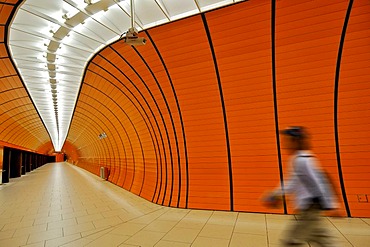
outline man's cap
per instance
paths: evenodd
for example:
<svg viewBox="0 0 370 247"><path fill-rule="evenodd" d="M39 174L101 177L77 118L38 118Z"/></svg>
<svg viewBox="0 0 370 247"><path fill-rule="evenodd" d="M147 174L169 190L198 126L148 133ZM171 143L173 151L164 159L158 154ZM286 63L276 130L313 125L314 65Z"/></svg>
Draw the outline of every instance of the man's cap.
<svg viewBox="0 0 370 247"><path fill-rule="evenodd" d="M290 126L285 129L280 131L280 133L286 135L298 138L302 138L306 136L306 134L304 128L300 126Z"/></svg>

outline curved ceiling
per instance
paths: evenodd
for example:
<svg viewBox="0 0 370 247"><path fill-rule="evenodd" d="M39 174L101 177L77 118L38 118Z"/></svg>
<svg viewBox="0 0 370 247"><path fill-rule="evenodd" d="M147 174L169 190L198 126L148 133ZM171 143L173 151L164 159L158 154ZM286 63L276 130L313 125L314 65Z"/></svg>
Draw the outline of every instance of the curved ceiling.
<svg viewBox="0 0 370 247"><path fill-rule="evenodd" d="M39 0L26 0L19 8L10 27L9 45L13 59L28 91L51 137L55 150L60 151L66 139L85 68L88 61L97 51L123 36L133 24L138 31L225 5L233 4L237 0L184 0L180 1L168 0L157 0L153 1L139 0L56 0L51 1ZM131 18L131 13L134 13L134 19Z"/></svg>
<svg viewBox="0 0 370 247"><path fill-rule="evenodd" d="M50 137L31 100L27 91L24 86L14 65L7 46L9 25L18 5L20 1L16 0L9 0L4 2L0 2L0 146L4 145L14 148L36 152L38 147L50 141Z"/></svg>

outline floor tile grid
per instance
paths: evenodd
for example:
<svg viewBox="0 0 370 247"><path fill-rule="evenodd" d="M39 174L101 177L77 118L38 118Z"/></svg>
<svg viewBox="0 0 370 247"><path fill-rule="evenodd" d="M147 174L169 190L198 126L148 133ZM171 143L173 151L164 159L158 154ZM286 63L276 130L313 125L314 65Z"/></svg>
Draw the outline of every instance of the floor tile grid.
<svg viewBox="0 0 370 247"><path fill-rule="evenodd" d="M34 221L30 223L30 226L33 226L34 224L35 219ZM49 210L48 215L45 214L44 216L50 216L50 212ZM14 184L14 183L10 183L8 187ZM23 218L19 218L18 220L23 220ZM2 186L2 188L5 188L5 186ZM42 193L45 195L46 193L47 192ZM3 224L2 227L3 228L5 224ZM14 180L14 182L18 181L16 180ZM14 237L14 233L13 236L11 237ZM40 199L43 200L43 198ZM9 199L8 202L9 204ZM21 216L24 217L26 216ZM28 237L30 237L29 235Z"/></svg>
<svg viewBox="0 0 370 247"><path fill-rule="evenodd" d="M93 175L75 166L65 164L61 166L51 165L21 178L13 180L10 184L0 186L0 246L42 246L46 247L57 246L151 246L166 247L187 246L216 247L220 246L245 247L250 246L257 247L268 246L273 247L278 246L278 239L284 225L295 216L195 210L170 208L160 206L149 202ZM358 218L334 218L328 217L326 223L342 237L343 246L365 247L370 241L370 220ZM74 234L66 234L70 226L77 223L90 224L92 229L80 231ZM64 175L59 177L50 171L63 169ZM36 191L32 186L39 189L39 193L35 195L28 194L27 190ZM136 226L137 230L130 229L132 234L127 235L127 229L121 228ZM140 240L152 237L153 241L140 244ZM185 231L189 233L185 240L181 238ZM71 215L75 211L81 213ZM111 217L120 213L118 217ZM255 228L261 228L258 232ZM37 233L41 229L41 234Z"/></svg>

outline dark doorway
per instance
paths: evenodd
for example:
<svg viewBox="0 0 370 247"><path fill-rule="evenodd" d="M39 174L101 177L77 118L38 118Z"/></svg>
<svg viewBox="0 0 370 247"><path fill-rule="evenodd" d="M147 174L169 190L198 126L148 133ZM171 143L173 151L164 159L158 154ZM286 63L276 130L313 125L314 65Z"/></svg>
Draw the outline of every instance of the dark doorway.
<svg viewBox="0 0 370 247"><path fill-rule="evenodd" d="M4 147L3 160L3 164L2 179L2 183L7 183L9 182L10 174L10 164L11 152L9 148Z"/></svg>

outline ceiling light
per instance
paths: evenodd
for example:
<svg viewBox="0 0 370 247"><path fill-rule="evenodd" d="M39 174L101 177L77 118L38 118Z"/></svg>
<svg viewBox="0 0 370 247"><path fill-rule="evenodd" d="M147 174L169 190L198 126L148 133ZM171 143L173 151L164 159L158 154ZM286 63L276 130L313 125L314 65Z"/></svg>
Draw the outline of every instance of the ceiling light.
<svg viewBox="0 0 370 247"><path fill-rule="evenodd" d="M68 20L71 18L66 14L68 13L66 13L62 15L62 18L67 21Z"/></svg>

